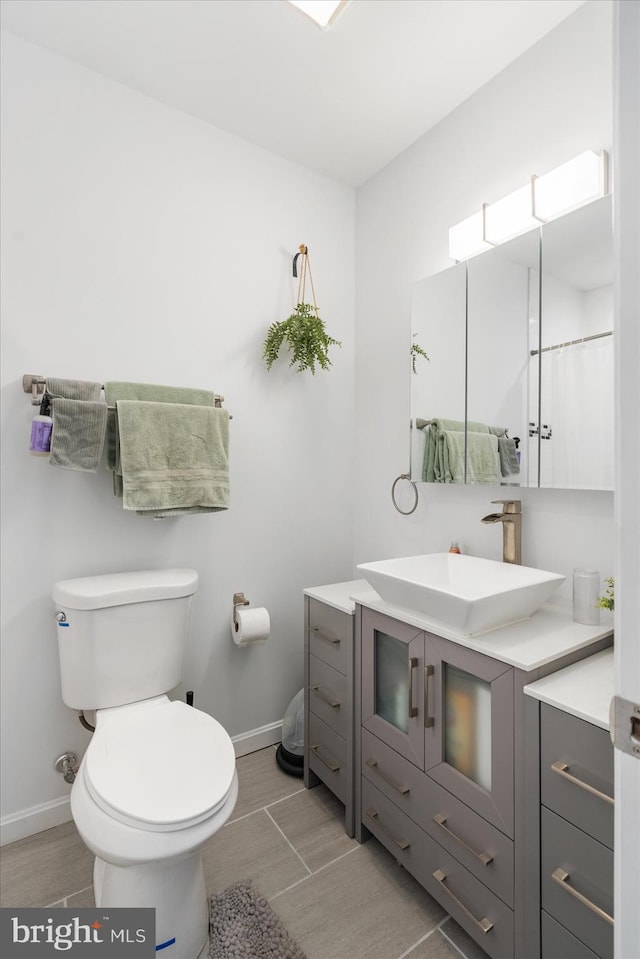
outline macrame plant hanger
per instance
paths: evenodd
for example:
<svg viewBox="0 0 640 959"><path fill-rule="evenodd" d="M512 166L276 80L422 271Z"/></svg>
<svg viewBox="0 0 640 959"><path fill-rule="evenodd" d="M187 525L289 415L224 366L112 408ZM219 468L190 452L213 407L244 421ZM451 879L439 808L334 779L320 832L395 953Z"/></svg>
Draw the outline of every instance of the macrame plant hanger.
<svg viewBox="0 0 640 959"><path fill-rule="evenodd" d="M293 258L293 278L299 278L297 294L297 304L305 303L306 280L308 272L312 301L312 306L317 318L318 315L318 309L311 271L308 248L305 244L300 244L298 251ZM297 262L299 257L302 257L302 264L299 277Z"/></svg>

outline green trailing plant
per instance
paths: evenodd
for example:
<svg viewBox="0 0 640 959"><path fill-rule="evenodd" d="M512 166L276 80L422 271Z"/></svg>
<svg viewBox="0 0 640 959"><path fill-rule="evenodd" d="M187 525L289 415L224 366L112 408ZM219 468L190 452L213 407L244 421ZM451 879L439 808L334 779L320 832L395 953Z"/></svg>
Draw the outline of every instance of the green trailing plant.
<svg viewBox="0 0 640 959"><path fill-rule="evenodd" d="M417 371L416 361L419 356L430 362L430 358L424 349L417 343L413 343L411 346L411 352L412 370L415 375Z"/></svg>
<svg viewBox="0 0 640 959"><path fill-rule="evenodd" d="M598 607L614 611L614 592L615 584L613 576L603 580L607 586L604 596L599 596L597 604Z"/></svg>
<svg viewBox="0 0 640 959"><path fill-rule="evenodd" d="M285 341L291 352L290 367L297 363L297 370L301 372L308 369L315 375L316 364L325 371L332 365L327 352L331 346L341 347L341 342L328 335L324 323L318 315L315 306L300 301L294 311L287 319L274 323L269 327L263 348L263 356L269 371L278 357L281 348Z"/></svg>

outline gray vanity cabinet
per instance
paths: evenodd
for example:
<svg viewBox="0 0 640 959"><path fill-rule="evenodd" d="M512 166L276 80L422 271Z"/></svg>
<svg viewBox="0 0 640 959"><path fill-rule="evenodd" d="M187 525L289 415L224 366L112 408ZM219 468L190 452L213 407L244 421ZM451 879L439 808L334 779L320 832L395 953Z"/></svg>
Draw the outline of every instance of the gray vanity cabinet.
<svg viewBox="0 0 640 959"><path fill-rule="evenodd" d="M309 789L322 781L345 806L345 829L349 836L354 836L353 715L354 614L305 595L305 717L304 784Z"/></svg>
<svg viewBox="0 0 640 959"><path fill-rule="evenodd" d="M556 959L562 942L575 940L574 954L610 959L613 955L613 748L608 731L542 702L540 706L540 823L541 959Z"/></svg>
<svg viewBox="0 0 640 959"><path fill-rule="evenodd" d="M511 666L370 609L362 608L360 622L361 780L359 784L361 823L394 855L491 956L501 959L514 959L514 671Z"/></svg>

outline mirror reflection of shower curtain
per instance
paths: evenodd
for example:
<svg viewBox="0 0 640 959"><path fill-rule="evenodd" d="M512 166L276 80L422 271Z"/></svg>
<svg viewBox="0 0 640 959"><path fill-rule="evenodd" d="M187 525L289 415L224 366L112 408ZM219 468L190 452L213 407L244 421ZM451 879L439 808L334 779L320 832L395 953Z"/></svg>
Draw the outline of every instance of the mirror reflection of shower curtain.
<svg viewBox="0 0 640 959"><path fill-rule="evenodd" d="M540 448L541 466L541 485L559 488L613 489L614 437L614 372L613 335L543 353L542 396L546 398L541 422L551 427L551 440L541 440Z"/></svg>

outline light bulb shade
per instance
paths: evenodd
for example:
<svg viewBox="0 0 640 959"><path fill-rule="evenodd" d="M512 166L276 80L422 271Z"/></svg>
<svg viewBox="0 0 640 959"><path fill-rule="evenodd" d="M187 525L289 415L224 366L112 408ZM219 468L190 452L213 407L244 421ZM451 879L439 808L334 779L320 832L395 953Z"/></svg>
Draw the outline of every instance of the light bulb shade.
<svg viewBox="0 0 640 959"><path fill-rule="evenodd" d="M484 237L487 241L495 245L539 225L539 221L533 216L532 207L532 188L530 183L494 203L485 205Z"/></svg>
<svg viewBox="0 0 640 959"><path fill-rule="evenodd" d="M543 221L548 220L606 194L608 190L608 158L605 150L598 154L589 150L570 160L541 177L534 177L534 215Z"/></svg>
<svg viewBox="0 0 640 959"><path fill-rule="evenodd" d="M299 9L317 23L322 29L328 29L341 11L347 4L348 0L288 0L291 4Z"/></svg>
<svg viewBox="0 0 640 959"><path fill-rule="evenodd" d="M493 245L485 240L483 227L484 221L483 212L480 211L449 229L449 255L458 262L481 252L491 249Z"/></svg>

